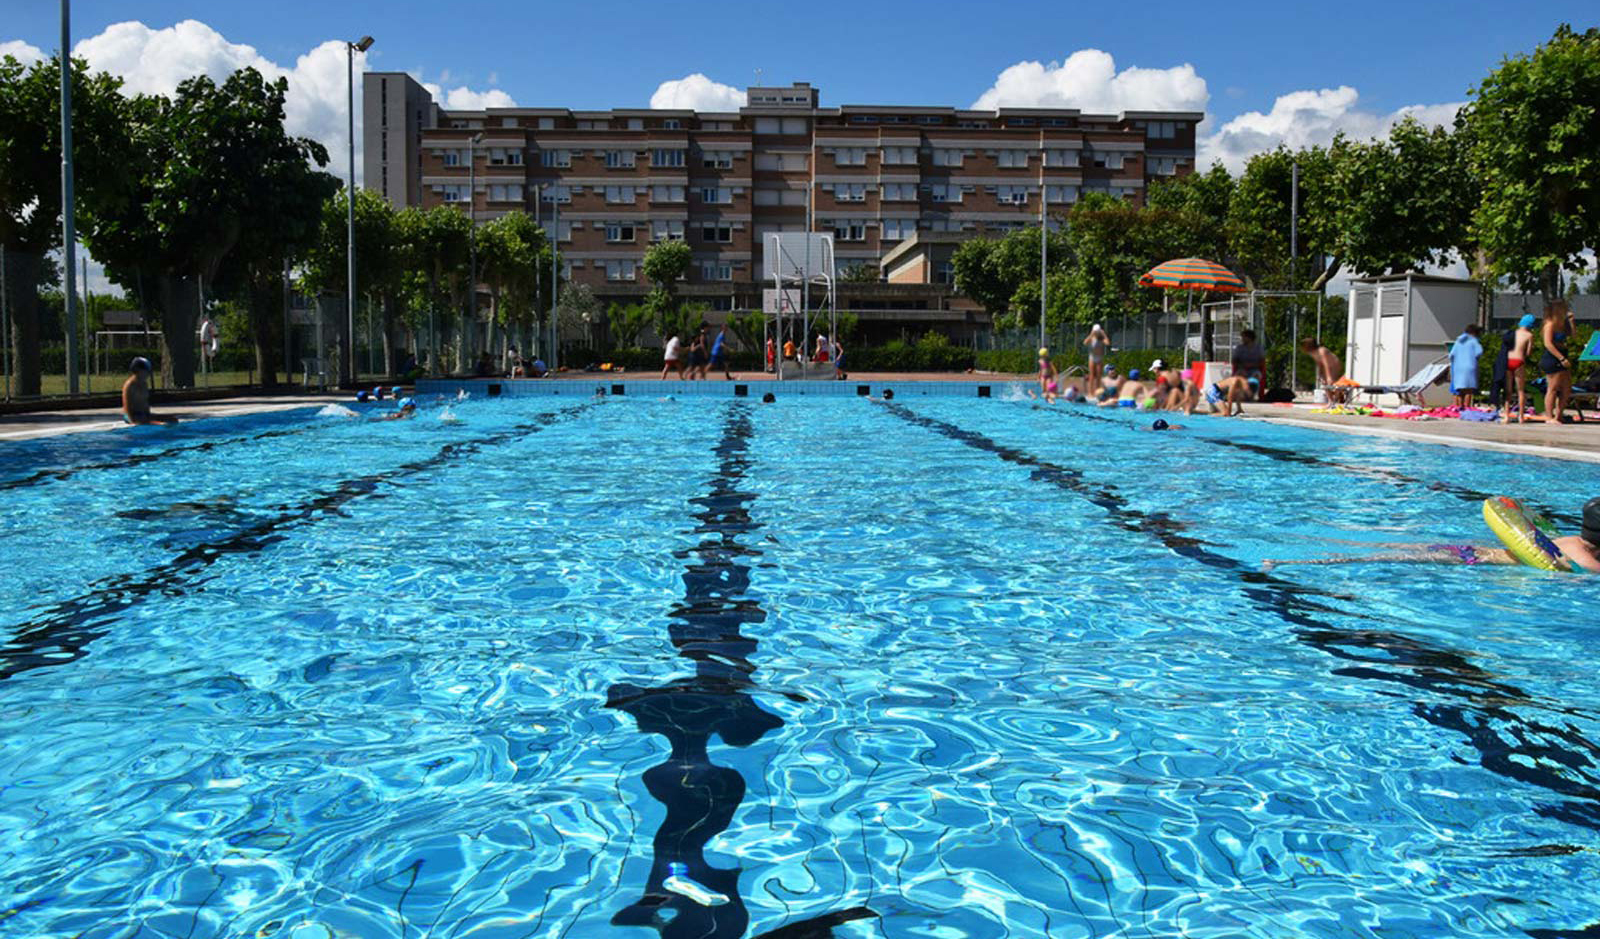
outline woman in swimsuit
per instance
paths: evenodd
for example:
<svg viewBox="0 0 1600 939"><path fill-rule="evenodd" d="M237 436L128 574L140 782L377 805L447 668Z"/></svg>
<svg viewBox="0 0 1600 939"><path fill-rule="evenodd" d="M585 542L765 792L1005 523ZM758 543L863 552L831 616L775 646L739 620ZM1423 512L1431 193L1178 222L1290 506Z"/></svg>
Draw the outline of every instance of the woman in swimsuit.
<svg viewBox="0 0 1600 939"><path fill-rule="evenodd" d="M1525 314L1519 322L1512 345L1508 352L1506 366L1506 410L1503 420L1504 424L1511 422L1513 396L1515 398L1517 421L1521 423L1525 422L1526 398L1526 374L1524 366L1530 354L1534 334L1532 329L1537 319L1531 314Z"/></svg>
<svg viewBox="0 0 1600 939"><path fill-rule="evenodd" d="M1082 343L1088 347L1088 359L1086 375L1095 376L1099 374L1104 363L1105 357L1110 348L1109 337L1105 332L1100 324L1095 323Z"/></svg>
<svg viewBox="0 0 1600 939"><path fill-rule="evenodd" d="M1565 300L1551 301L1546 309L1541 337L1545 350L1541 357L1540 368L1547 378L1546 401L1546 423L1559 424L1565 407L1569 403L1572 383L1572 363L1566 354L1565 341L1574 330L1573 316Z"/></svg>

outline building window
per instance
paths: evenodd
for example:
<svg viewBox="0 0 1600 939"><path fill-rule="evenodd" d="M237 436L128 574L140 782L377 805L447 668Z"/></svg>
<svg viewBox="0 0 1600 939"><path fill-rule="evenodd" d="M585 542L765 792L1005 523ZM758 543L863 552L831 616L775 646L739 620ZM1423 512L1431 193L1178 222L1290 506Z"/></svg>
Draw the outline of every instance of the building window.
<svg viewBox="0 0 1600 939"><path fill-rule="evenodd" d="M1125 156L1122 152L1114 151L1106 151L1104 152L1092 152L1091 157L1092 165L1097 168L1103 168L1121 170L1124 166Z"/></svg>
<svg viewBox="0 0 1600 939"><path fill-rule="evenodd" d="M700 190L701 202L707 204L732 204L732 195L730 189L721 187L705 187Z"/></svg>
<svg viewBox="0 0 1600 939"><path fill-rule="evenodd" d="M466 201L467 197L468 187L464 185L445 185L440 188L441 195L444 202L450 203Z"/></svg>
<svg viewBox="0 0 1600 939"><path fill-rule="evenodd" d="M924 186L924 191L928 192L933 203L962 203L963 187L957 184L931 184Z"/></svg>
<svg viewBox="0 0 1600 939"><path fill-rule="evenodd" d="M1029 160L1029 154L1028 150L1012 149L997 151L997 165L1002 168L1027 168Z"/></svg>
<svg viewBox="0 0 1600 939"><path fill-rule="evenodd" d="M731 168L733 164L733 153L729 151L706 150L701 152L703 168L726 169Z"/></svg>
<svg viewBox="0 0 1600 939"><path fill-rule="evenodd" d="M653 185L651 189L651 201L659 203L681 203L685 201L685 187L677 185Z"/></svg>
<svg viewBox="0 0 1600 939"><path fill-rule="evenodd" d="M548 168L571 168L571 151L563 149L555 150L544 150L540 152L542 166Z"/></svg>
<svg viewBox="0 0 1600 939"><path fill-rule="evenodd" d="M1177 123L1171 121L1152 121L1148 122L1138 122L1145 124L1145 129L1148 137L1155 139L1170 139L1176 136Z"/></svg>
<svg viewBox="0 0 1600 939"><path fill-rule="evenodd" d="M867 186L863 183L837 183L831 186L835 200L841 202L865 202Z"/></svg>
<svg viewBox="0 0 1600 939"><path fill-rule="evenodd" d="M654 149L652 153L651 166L659 168L676 168L685 166L685 151L681 149Z"/></svg>
<svg viewBox="0 0 1600 939"><path fill-rule="evenodd" d="M886 241L901 240L913 236L917 229L917 219L883 219L880 228L880 239Z"/></svg>
<svg viewBox="0 0 1600 939"><path fill-rule="evenodd" d="M664 119L662 123L662 129L673 130L681 129L681 121L677 119Z"/></svg>
<svg viewBox="0 0 1600 939"><path fill-rule="evenodd" d="M880 201L917 201L917 185L913 183L883 183L880 190Z"/></svg>
<svg viewBox="0 0 1600 939"><path fill-rule="evenodd" d="M850 123L859 124L874 124L878 122L878 117L875 115L851 115L849 119Z"/></svg>
<svg viewBox="0 0 1600 939"><path fill-rule="evenodd" d="M1000 185L996 187L996 197L998 202L1005 204L1027 204L1031 186Z"/></svg>
<svg viewBox="0 0 1600 939"><path fill-rule="evenodd" d="M947 260L941 262L936 266L934 274L934 283L945 285L953 285L955 277L954 267L951 261Z"/></svg>
<svg viewBox="0 0 1600 939"><path fill-rule="evenodd" d="M606 280L611 281L634 281L636 277L636 261L629 259L612 259L605 261Z"/></svg>
<svg viewBox="0 0 1600 939"><path fill-rule="evenodd" d="M701 228L701 241L707 243L732 243L732 227L727 225L708 225Z"/></svg>
<svg viewBox="0 0 1600 939"><path fill-rule="evenodd" d="M557 240L560 242L570 242L572 239L572 231L573 227L571 222L563 221L557 223Z"/></svg>
<svg viewBox="0 0 1600 939"><path fill-rule="evenodd" d="M491 184L488 188L488 200L495 202L523 202L523 186L519 184Z"/></svg>
<svg viewBox="0 0 1600 939"><path fill-rule="evenodd" d="M605 227L605 234L607 243L631 243L635 241L635 228L633 222L606 222Z"/></svg>
<svg viewBox="0 0 1600 939"><path fill-rule="evenodd" d="M701 262L701 280L706 281L732 281L732 265L727 263L712 261Z"/></svg>
<svg viewBox="0 0 1600 939"><path fill-rule="evenodd" d="M550 185L545 188L541 198L543 202L565 204L571 202L573 187L562 185Z"/></svg>
<svg viewBox="0 0 1600 939"><path fill-rule="evenodd" d="M833 223L834 237L836 241L864 241L866 237L866 227L864 221L854 220L840 220Z"/></svg>
<svg viewBox="0 0 1600 939"><path fill-rule="evenodd" d="M1146 157L1146 172L1151 175L1159 175L1168 176L1176 174L1179 164L1179 159L1174 157Z"/></svg>
<svg viewBox="0 0 1600 939"><path fill-rule="evenodd" d="M932 151L932 165L937 166L962 167L965 151L958 149L951 149L937 148Z"/></svg>
<svg viewBox="0 0 1600 939"><path fill-rule="evenodd" d="M554 129L554 119L550 117L543 117L538 118L537 125L538 129L545 130Z"/></svg>
<svg viewBox="0 0 1600 939"><path fill-rule="evenodd" d="M464 156L464 152L459 150L443 150L441 154L443 165L447 167L453 167L463 165L465 161Z"/></svg>
<svg viewBox="0 0 1600 939"><path fill-rule="evenodd" d="M1075 203L1078 199L1079 187L1075 185L1048 185L1046 189L1046 198L1051 205L1058 205Z"/></svg>
<svg viewBox="0 0 1600 939"><path fill-rule="evenodd" d="M636 187L630 186L605 186L605 202L610 203L620 203L631 204L636 201Z"/></svg>
<svg viewBox="0 0 1600 939"><path fill-rule="evenodd" d="M603 120L580 120L575 123L578 130L605 130L609 129L609 121Z"/></svg>
<svg viewBox="0 0 1600 939"><path fill-rule="evenodd" d="M1045 151L1045 164L1050 167L1075 168L1079 166L1079 154L1077 150L1059 149L1050 149Z"/></svg>
<svg viewBox="0 0 1600 939"><path fill-rule="evenodd" d="M626 128L629 130L640 130L644 129L643 118L628 118Z"/></svg>
<svg viewBox="0 0 1600 939"><path fill-rule="evenodd" d="M761 135L776 135L781 133L781 123L779 119L774 117L759 117L755 119L754 129L754 133Z"/></svg>
<svg viewBox="0 0 1600 939"><path fill-rule="evenodd" d="M651 241L684 241L685 222L681 220L653 220Z"/></svg>
<svg viewBox="0 0 1600 939"><path fill-rule="evenodd" d="M833 154L836 165L841 166L865 166L867 149L860 147L836 147Z"/></svg>
<svg viewBox="0 0 1600 939"><path fill-rule="evenodd" d="M635 152L630 150L607 150L605 154L605 167L610 168L632 168L635 164Z"/></svg>
<svg viewBox="0 0 1600 939"><path fill-rule="evenodd" d="M918 148L913 146L890 146L882 148L882 162L887 165L909 165L918 163Z"/></svg>

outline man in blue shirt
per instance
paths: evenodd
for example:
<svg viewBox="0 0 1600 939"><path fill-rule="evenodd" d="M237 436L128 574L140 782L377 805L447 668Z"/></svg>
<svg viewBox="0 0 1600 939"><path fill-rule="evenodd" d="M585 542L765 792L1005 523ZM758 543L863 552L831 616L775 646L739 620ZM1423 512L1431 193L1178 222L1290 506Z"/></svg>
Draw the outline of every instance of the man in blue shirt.
<svg viewBox="0 0 1600 939"><path fill-rule="evenodd" d="M711 350L710 359L711 366L724 372L726 380L733 380L734 378L728 368L725 348L726 326L720 328L716 336Z"/></svg>
<svg viewBox="0 0 1600 939"><path fill-rule="evenodd" d="M1450 350L1451 368L1451 384L1456 406L1462 408L1472 407L1474 397L1478 389L1478 360L1484 350L1479 339L1482 329L1476 324L1470 324L1455 341Z"/></svg>

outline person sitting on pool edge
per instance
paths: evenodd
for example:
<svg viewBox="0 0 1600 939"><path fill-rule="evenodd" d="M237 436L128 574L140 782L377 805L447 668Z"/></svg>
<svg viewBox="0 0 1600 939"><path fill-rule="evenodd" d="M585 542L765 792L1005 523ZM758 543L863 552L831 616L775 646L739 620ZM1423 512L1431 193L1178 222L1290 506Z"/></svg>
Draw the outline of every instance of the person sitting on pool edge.
<svg viewBox="0 0 1600 939"><path fill-rule="evenodd" d="M152 372L152 365L147 358L139 356L132 359L130 366L130 376L126 379L122 388L122 412L125 422L131 425L166 424L178 424L178 417L156 415L151 411L149 382Z"/></svg>
<svg viewBox="0 0 1600 939"><path fill-rule="evenodd" d="M1290 564L1411 563L1446 563L1470 565L1486 564L1515 566L1522 564L1505 547L1462 544L1391 544L1382 546L1392 550L1366 555L1335 556L1302 560L1268 560L1262 562L1262 571L1269 571L1278 566ZM1600 496L1591 499L1583 506L1580 534L1552 538L1551 541L1576 570L1600 574Z"/></svg>

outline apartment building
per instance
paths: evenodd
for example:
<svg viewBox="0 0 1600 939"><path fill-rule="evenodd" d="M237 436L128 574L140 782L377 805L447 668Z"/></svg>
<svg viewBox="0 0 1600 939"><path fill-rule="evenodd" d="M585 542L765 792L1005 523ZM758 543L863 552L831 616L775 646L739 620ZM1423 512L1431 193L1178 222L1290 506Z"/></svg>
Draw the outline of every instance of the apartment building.
<svg viewBox="0 0 1600 939"><path fill-rule="evenodd" d="M897 308L915 304L905 271L919 270L923 300L949 310L948 245L955 240L1039 224L1041 207L1064 211L1084 193L1099 190L1139 203L1151 180L1193 171L1198 112L1131 112L1089 115L1073 109L1004 108L987 112L938 107L848 105L824 109L818 90L807 83L747 89L745 108L725 113L639 109L576 111L552 107L443 111L403 72L365 75L366 179L395 205L468 204L480 221L514 210L538 212L547 226L554 222L572 281L589 284L600 296L625 299L649 289L639 266L650 243L671 239L687 241L695 255L684 291L722 309L760 307L763 237L771 231L831 231L841 275L853 268L883 270L886 259L896 263ZM921 265L905 263L906 249L936 249ZM879 292L862 283L849 288L866 299ZM476 192L469 192L468 159L474 159Z"/></svg>

